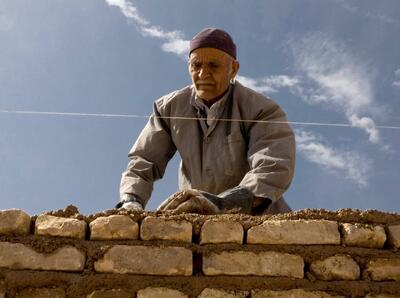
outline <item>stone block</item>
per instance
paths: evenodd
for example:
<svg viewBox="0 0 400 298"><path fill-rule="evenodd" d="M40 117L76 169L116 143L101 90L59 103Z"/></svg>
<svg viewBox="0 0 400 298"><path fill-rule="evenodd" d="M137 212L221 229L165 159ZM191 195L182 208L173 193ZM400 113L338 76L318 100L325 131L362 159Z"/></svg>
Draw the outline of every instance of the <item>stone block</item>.
<svg viewBox="0 0 400 298"><path fill-rule="evenodd" d="M36 219L35 226L35 234L38 235L50 236L65 237L81 239L85 239L87 225L85 221L78 220L78 219L58 217L50 215L41 215Z"/></svg>
<svg viewBox="0 0 400 298"><path fill-rule="evenodd" d="M141 240L167 240L188 242L192 242L192 223L182 220L179 221L175 220L168 219L156 217L148 216L141 222L140 235Z"/></svg>
<svg viewBox="0 0 400 298"><path fill-rule="evenodd" d="M109 297L116 298L130 298L134 296L129 292L130 291L119 289L114 289L108 290L105 289L101 290L97 290L88 295L87 298L111 298Z"/></svg>
<svg viewBox="0 0 400 298"><path fill-rule="evenodd" d="M0 242L0 267L3 267L11 269L20 269L43 270L75 271L83 271L85 264L85 255L77 249L75 247L69 246L62 247L50 254L44 254L38 253L29 247L19 243Z"/></svg>
<svg viewBox="0 0 400 298"><path fill-rule="evenodd" d="M291 290L281 291L261 290L258 290L252 291L252 298L330 298L334 297L327 293L318 291L306 291L302 289L295 289Z"/></svg>
<svg viewBox="0 0 400 298"><path fill-rule="evenodd" d="M10 209L6 210L0 210L0 235L8 234L19 235L26 235L30 234L31 217L23 211L19 209Z"/></svg>
<svg viewBox="0 0 400 298"><path fill-rule="evenodd" d="M89 225L91 233L90 238L92 240L113 240L134 239L138 239L139 233L139 227L138 223L132 220L129 216L121 215L113 215L105 217L99 217L92 221Z"/></svg>
<svg viewBox="0 0 400 298"><path fill-rule="evenodd" d="M400 296L400 295L384 294L368 294L363 298L399 298Z"/></svg>
<svg viewBox="0 0 400 298"><path fill-rule="evenodd" d="M311 273L315 275L318 279L327 281L332 280L356 280L360 278L360 268L358 264L349 256L343 255L334 255L336 256L329 257L323 260L312 262L310 267Z"/></svg>
<svg viewBox="0 0 400 298"><path fill-rule="evenodd" d="M15 297L22 298L62 298L66 297L65 291L63 289L59 288L28 288L27 288L16 293Z"/></svg>
<svg viewBox="0 0 400 298"><path fill-rule="evenodd" d="M268 220L260 225L252 227L248 230L247 243L252 244L294 244L305 245L328 244L340 245L340 235L337 222L325 220Z"/></svg>
<svg viewBox="0 0 400 298"><path fill-rule="evenodd" d="M304 262L301 256L284 253L280 253L269 251L256 253L248 251L241 251L227 252L225 251L220 253L211 253L213 254L203 256L203 270L204 274L209 276L222 275L248 275L267 276L282 277L303 278L304 274Z"/></svg>
<svg viewBox="0 0 400 298"><path fill-rule="evenodd" d="M227 221L217 220L219 221L211 220L207 220L203 225L201 229L200 240L200 244L219 243L236 243L241 244L243 243L244 231L243 227L240 223L231 221Z"/></svg>
<svg viewBox="0 0 400 298"><path fill-rule="evenodd" d="M159 287L148 287L137 292L137 298L184 298L188 298L188 295L185 294L180 291L174 289Z"/></svg>
<svg viewBox="0 0 400 298"><path fill-rule="evenodd" d="M197 298L211 298L209 297L216 298L246 298L248 293L246 292L240 291L232 291L224 290L220 289L206 288L200 294Z"/></svg>
<svg viewBox="0 0 400 298"><path fill-rule="evenodd" d="M112 247L104 254L103 258L95 262L94 267L97 272L123 273L129 273L151 275L181 275L190 276L192 273L193 262L192 261L192 252L188 249L181 247L165 247L137 246L117 245Z"/></svg>
<svg viewBox="0 0 400 298"><path fill-rule="evenodd" d="M387 259L381 258L383 259L377 259L369 261L367 265L366 272L369 273L372 280L377 281L391 280L400 281L400 259Z"/></svg>
<svg viewBox="0 0 400 298"><path fill-rule="evenodd" d="M376 226L357 224L344 223L342 226L342 230L344 242L347 246L355 246L373 248L382 248L386 240L386 234L384 228L380 226Z"/></svg>
<svg viewBox="0 0 400 298"><path fill-rule="evenodd" d="M389 242L393 247L400 248L400 225L392 225L388 227L388 238Z"/></svg>

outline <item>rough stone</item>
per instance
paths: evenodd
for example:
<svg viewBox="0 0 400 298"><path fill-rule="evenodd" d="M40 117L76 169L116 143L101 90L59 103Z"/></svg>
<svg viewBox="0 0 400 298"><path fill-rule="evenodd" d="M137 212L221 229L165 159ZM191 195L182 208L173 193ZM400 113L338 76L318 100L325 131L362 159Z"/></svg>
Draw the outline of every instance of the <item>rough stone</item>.
<svg viewBox="0 0 400 298"><path fill-rule="evenodd" d="M76 248L71 246L66 246L58 249L52 253L47 255L36 252L29 247L18 243L0 242L0 267L15 269L49 270L70 271L83 271L85 263L85 255Z"/></svg>
<svg viewBox="0 0 400 298"><path fill-rule="evenodd" d="M358 264L349 256L341 255L334 255L336 256L329 257L323 260L316 261L311 264L310 268L312 273L319 279L328 281L329 280L356 280L360 278L360 268Z"/></svg>
<svg viewBox="0 0 400 298"><path fill-rule="evenodd" d="M261 290L263 291L258 290L252 291L252 298L328 298L335 297L326 293L318 291L306 291L302 289L292 289L294 290L281 291Z"/></svg>
<svg viewBox="0 0 400 298"><path fill-rule="evenodd" d="M344 240L344 244L350 246L354 246L374 248L382 248L386 240L386 234L384 228L380 226L376 226L356 224L344 223L342 226L342 231Z"/></svg>
<svg viewBox="0 0 400 298"><path fill-rule="evenodd" d="M90 223L89 225L91 233L90 238L92 240L111 240L134 239L138 239L139 233L139 227L138 223L132 220L129 216L121 215L112 215L105 217L99 217Z"/></svg>
<svg viewBox="0 0 400 298"><path fill-rule="evenodd" d="M15 297L22 298L61 298L66 297L65 292L63 289L59 288L28 288L17 292L17 293Z"/></svg>
<svg viewBox="0 0 400 298"><path fill-rule="evenodd" d="M95 262L94 267L97 272L126 273L153 275L181 275L190 276L192 273L192 252L186 248L180 247L161 247L139 246L116 245L112 247L104 254L103 258Z"/></svg>
<svg viewBox="0 0 400 298"><path fill-rule="evenodd" d="M173 289L158 287L148 287L137 292L137 298L161 298L159 297L166 298L188 298L188 295L185 294L177 290Z"/></svg>
<svg viewBox="0 0 400 298"><path fill-rule="evenodd" d="M400 248L400 225L392 225L388 227L388 235L389 243L393 246L397 248Z"/></svg>
<svg viewBox="0 0 400 298"><path fill-rule="evenodd" d="M209 297L216 298L246 298L248 293L246 292L242 292L223 290L219 289L207 288L203 290L197 298L211 298Z"/></svg>
<svg viewBox="0 0 400 298"><path fill-rule="evenodd" d="M129 291L120 289L114 289L108 290L102 289L104 290L97 290L88 295L87 298L111 298L109 297L116 298L130 298L133 296Z"/></svg>
<svg viewBox="0 0 400 298"><path fill-rule="evenodd" d="M223 221L207 220L203 225L201 229L200 240L200 244L217 243L236 243L241 244L243 243L244 231L243 227L240 223L231 221Z"/></svg>
<svg viewBox="0 0 400 298"><path fill-rule="evenodd" d="M340 245L340 235L337 222L325 220L268 220L260 225L252 227L248 230L247 243L252 244L297 244L304 245L327 244L333 244Z"/></svg>
<svg viewBox="0 0 400 298"><path fill-rule="evenodd" d="M169 219L152 217L153 216L148 216L141 222L140 235L141 240L167 240L188 242L192 242L192 224L187 221L177 221Z"/></svg>
<svg viewBox="0 0 400 298"><path fill-rule="evenodd" d="M277 276L299 278L303 278L304 274L304 260L299 256L285 253L269 252L263 252L257 253L246 251L237 251L233 252L229 252L213 253L208 256L203 256L203 271L205 275L213 276L218 275L246 275L269 276Z"/></svg>
<svg viewBox="0 0 400 298"><path fill-rule="evenodd" d="M23 211L19 209L10 209L6 210L0 210L0 235L8 234L19 235L28 235L30 232L31 219L29 215Z"/></svg>
<svg viewBox="0 0 400 298"><path fill-rule="evenodd" d="M85 239L87 225L85 221L80 220L71 218L66 218L49 215L41 215L36 219L35 226L35 234L39 235L50 236L67 237L81 239Z"/></svg>
<svg viewBox="0 0 400 298"><path fill-rule="evenodd" d="M372 280L376 281L391 280L400 281L400 259L385 259L377 259L369 261L367 265L366 272L370 274Z"/></svg>
<svg viewBox="0 0 400 298"><path fill-rule="evenodd" d="M363 298L399 298L399 295L383 294L368 294Z"/></svg>

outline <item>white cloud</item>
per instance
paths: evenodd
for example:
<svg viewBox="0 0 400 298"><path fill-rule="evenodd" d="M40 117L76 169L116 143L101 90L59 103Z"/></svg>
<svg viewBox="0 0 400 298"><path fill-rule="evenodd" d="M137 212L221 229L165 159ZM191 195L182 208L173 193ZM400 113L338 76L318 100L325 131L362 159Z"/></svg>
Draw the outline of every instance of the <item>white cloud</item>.
<svg viewBox="0 0 400 298"><path fill-rule="evenodd" d="M348 179L356 183L360 186L366 186L367 184L370 170L370 162L362 156L356 152L335 149L323 143L323 140L318 136L310 132L302 130L296 130L296 139L297 149L302 156L307 160L339 176L343 176Z"/></svg>
<svg viewBox="0 0 400 298"><path fill-rule="evenodd" d="M362 9L361 7L357 7L350 3L349 1L345 0L336 0L334 1L340 4L341 4L344 9L352 13L357 14L366 18L368 18L379 21L383 23L391 24L394 25L398 25L400 22L396 19L380 12Z"/></svg>
<svg viewBox="0 0 400 298"><path fill-rule="evenodd" d="M273 75L261 78L256 79L238 75L237 78L242 84L258 92L267 94L272 93L278 92L278 89L286 87L289 88L296 86L300 83L299 79L296 77L292 77L285 75Z"/></svg>
<svg viewBox="0 0 400 298"><path fill-rule="evenodd" d="M189 41L183 39L183 33L180 31L169 31L165 30L160 27L152 25L144 18L140 16L137 9L130 1L126 0L105 0L109 6L115 6L119 7L124 16L129 20L134 22L137 26L139 30L143 35L162 40L165 42L161 45L161 49L166 52L172 53L184 58L188 56Z"/></svg>
<svg viewBox="0 0 400 298"><path fill-rule="evenodd" d="M372 118L358 115L373 111L373 103L374 105L372 78L371 71L344 47L320 34L312 34L298 41L292 41L290 44L292 49L296 67L306 78L306 84L300 85L292 89L296 94L303 98L306 102L313 103L325 103L344 113L350 123L355 127L363 129L369 136L369 140L374 143L379 143L379 132Z"/></svg>
<svg viewBox="0 0 400 298"><path fill-rule="evenodd" d="M392 84L394 85L392 86L399 87L400 87L400 69L397 69L394 74L395 74L396 79L395 80Z"/></svg>
<svg viewBox="0 0 400 298"><path fill-rule="evenodd" d="M5 15L0 12L0 33L1 31L5 32L9 31L13 29L15 25L15 20L9 16Z"/></svg>

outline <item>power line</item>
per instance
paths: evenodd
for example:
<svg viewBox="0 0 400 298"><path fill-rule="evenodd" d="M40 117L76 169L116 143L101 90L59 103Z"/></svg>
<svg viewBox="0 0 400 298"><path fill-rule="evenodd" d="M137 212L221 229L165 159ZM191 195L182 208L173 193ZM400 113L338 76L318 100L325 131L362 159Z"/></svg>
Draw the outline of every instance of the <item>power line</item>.
<svg viewBox="0 0 400 298"><path fill-rule="evenodd" d="M123 118L149 118L149 115L120 114L100 113L88 113L66 112L52 112L44 111L10 110L0 110L0 113L31 115L61 116L98 117ZM343 127L356 127L352 125L344 123L333 123L313 122L291 121L279 121L257 120L236 119L216 118L217 121L238 122L261 123L287 123L293 125L316 126ZM155 118L186 120L208 120L205 118L187 117L171 116L159 116ZM376 128L385 129L400 129L400 126L395 126L377 125Z"/></svg>

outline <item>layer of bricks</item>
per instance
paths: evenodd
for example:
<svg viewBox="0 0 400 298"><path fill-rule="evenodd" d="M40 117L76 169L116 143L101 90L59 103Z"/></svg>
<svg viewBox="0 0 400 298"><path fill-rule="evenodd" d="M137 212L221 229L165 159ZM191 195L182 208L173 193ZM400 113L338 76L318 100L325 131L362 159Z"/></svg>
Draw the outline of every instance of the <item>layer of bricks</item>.
<svg viewBox="0 0 400 298"><path fill-rule="evenodd" d="M192 275L192 268L193 264L192 259L192 252L186 248L180 247L162 247L140 246L117 245L110 248L101 259L95 262L94 267L97 272L123 273L129 273L151 275L183 275L188 276Z"/></svg>
<svg viewBox="0 0 400 298"><path fill-rule="evenodd" d="M252 291L252 298L331 298L336 297L334 298L338 298L341 296L331 296L330 294L319 291L308 291L301 289L292 289L294 290L280 291L273 291L269 290L257 291L258 290Z"/></svg>
<svg viewBox="0 0 400 298"><path fill-rule="evenodd" d="M392 225L388 227L388 237L390 245L396 248L400 248L400 225Z"/></svg>
<svg viewBox="0 0 400 298"><path fill-rule="evenodd" d="M391 280L400 281L400 259L375 259L377 260L372 260L368 262L366 270L369 274L372 280L377 281Z"/></svg>
<svg viewBox="0 0 400 298"><path fill-rule="evenodd" d="M201 230L200 239L200 244L207 244L214 243L212 244L225 243L234 243L241 244L243 243L244 231L243 227L240 223L231 221L211 220L207 220L202 226Z"/></svg>
<svg viewBox="0 0 400 298"><path fill-rule="evenodd" d="M83 271L85 264L85 255L75 247L69 246L62 247L50 254L44 254L38 253L29 247L18 243L0 242L0 267L3 267L11 269L20 269L43 270L74 271Z"/></svg>
<svg viewBox="0 0 400 298"><path fill-rule="evenodd" d="M9 234L16 235L28 235L30 232L31 219L29 215L23 211L19 209L9 209L0 211L0 235L5 235Z"/></svg>
<svg viewBox="0 0 400 298"><path fill-rule="evenodd" d="M380 226L376 226L356 224L344 223L342 226L343 240L345 245L349 246L353 246L375 248L381 248L384 246L386 239L386 234L384 228Z"/></svg>
<svg viewBox="0 0 400 298"><path fill-rule="evenodd" d="M87 226L86 222L78 219L58 217L50 215L39 215L35 223L35 234L39 235L48 236L65 237L81 239L85 239L86 232Z"/></svg>
<svg viewBox="0 0 400 298"><path fill-rule="evenodd" d="M213 276L218 275L246 275L267 276L282 277L303 278L304 274L304 260L299 256L285 253L269 252L271 251L257 253L246 251L237 251L233 252L228 252L214 253L203 257L203 271L205 275Z"/></svg>
<svg viewBox="0 0 400 298"><path fill-rule="evenodd" d="M197 298L211 298L209 297L216 298L246 298L248 295L248 293L243 291L238 291L226 290L220 289L206 288L200 294Z"/></svg>
<svg viewBox="0 0 400 298"><path fill-rule="evenodd" d="M312 262L310 268L312 274L319 279L328 281L331 280L356 280L360 278L360 268L358 264L349 256L343 255L334 255L336 256L329 257L325 259Z"/></svg>
<svg viewBox="0 0 400 298"><path fill-rule="evenodd" d="M89 224L90 232L90 240L126 240L128 239L133 240L138 239L139 235L139 227L138 223L132 220L129 216L119 215L113 215L105 217L99 217L97 218Z"/></svg>
<svg viewBox="0 0 400 298"><path fill-rule="evenodd" d="M120 289L114 289L108 290L104 289L102 290L97 290L92 292L91 294L87 295L87 298L130 298L133 296L132 295L129 291Z"/></svg>
<svg viewBox="0 0 400 298"><path fill-rule="evenodd" d="M167 240L187 242L192 242L192 223L183 220L181 221L148 216L141 222L140 233L140 238L143 240Z"/></svg>
<svg viewBox="0 0 400 298"><path fill-rule="evenodd" d="M62 298L66 297L65 291L63 289L59 288L27 288L16 293L15 297L22 298Z"/></svg>
<svg viewBox="0 0 400 298"><path fill-rule="evenodd" d="M398 298L400 297L399 295L383 294L368 294L364 297L367 298Z"/></svg>
<svg viewBox="0 0 400 298"><path fill-rule="evenodd" d="M159 287L147 287L149 288L142 289L137 292L137 298L184 298L188 298L188 295L185 294L178 290L174 289Z"/></svg>
<svg viewBox="0 0 400 298"><path fill-rule="evenodd" d="M306 245L327 244L340 245L341 240L337 222L325 220L268 220L260 225L252 227L248 230L247 243L252 244L287 244L285 245L293 244Z"/></svg>

